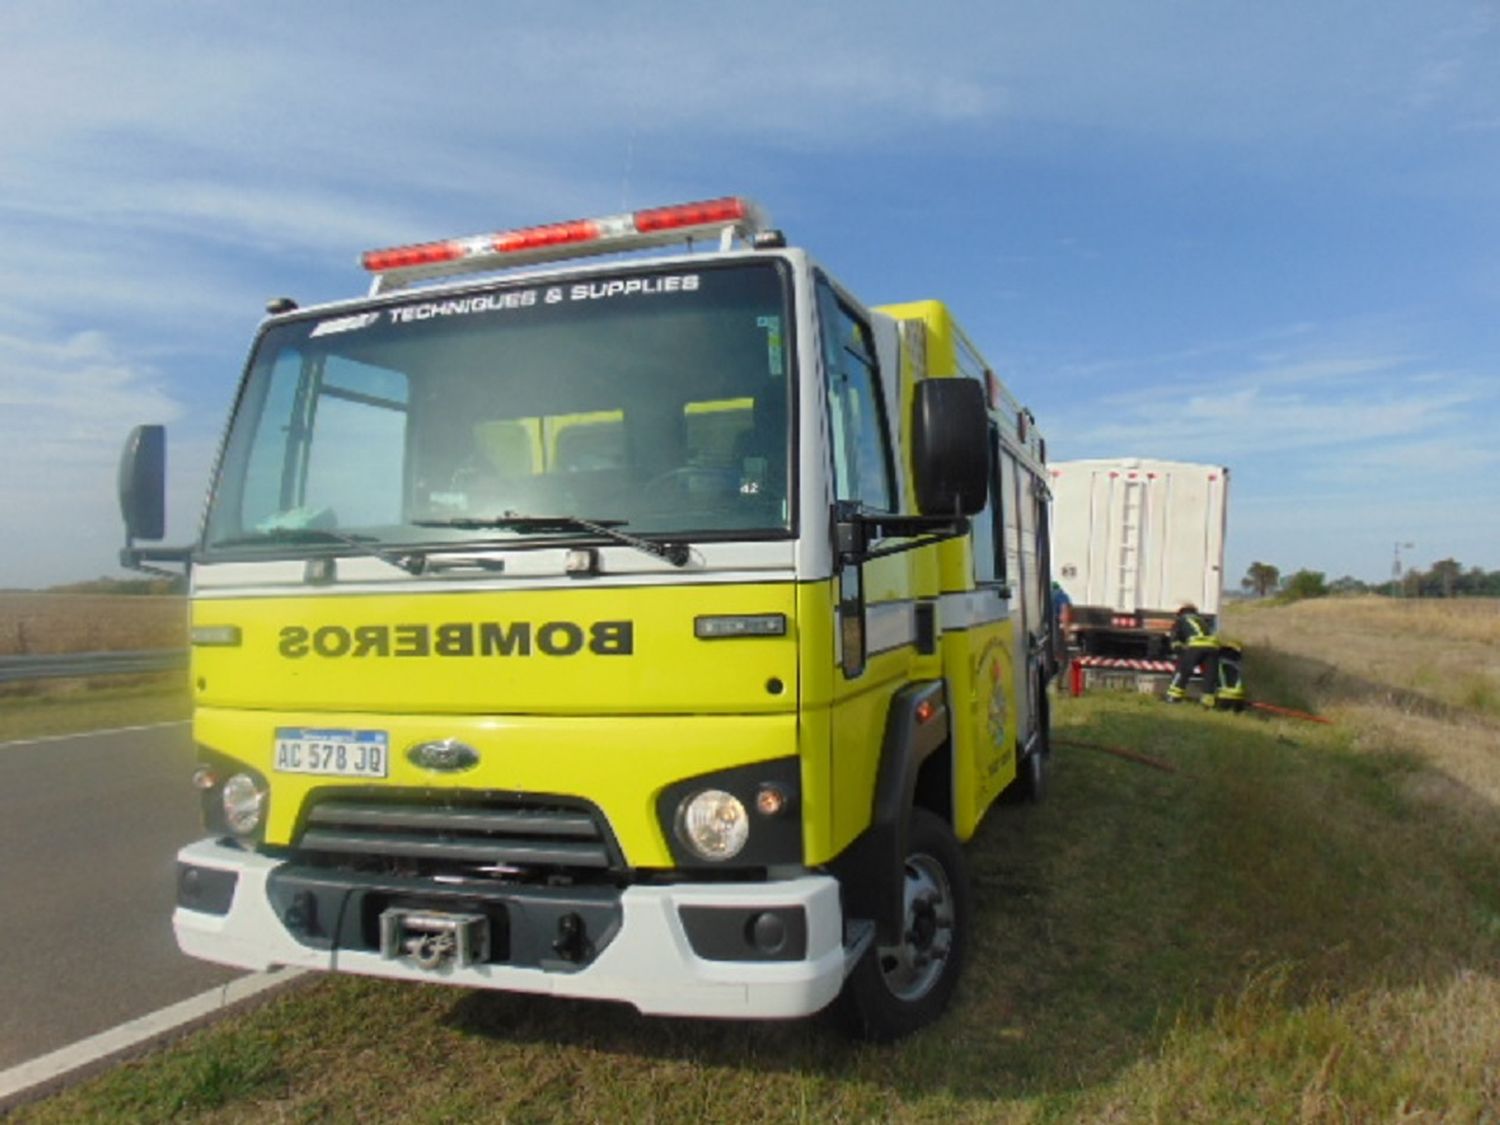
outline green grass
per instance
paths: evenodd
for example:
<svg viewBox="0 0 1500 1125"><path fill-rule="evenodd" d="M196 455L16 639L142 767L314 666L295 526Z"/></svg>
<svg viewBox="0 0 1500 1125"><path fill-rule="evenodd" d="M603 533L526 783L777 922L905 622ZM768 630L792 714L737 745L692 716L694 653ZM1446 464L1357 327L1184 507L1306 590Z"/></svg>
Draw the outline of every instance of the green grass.
<svg viewBox="0 0 1500 1125"><path fill-rule="evenodd" d="M1481 714L1500 718L1500 684L1494 677L1480 673L1474 673L1464 678L1460 685L1459 699L1461 706Z"/></svg>
<svg viewBox="0 0 1500 1125"><path fill-rule="evenodd" d="M958 1001L939 1025L893 1048L849 1044L821 1021L753 1025L644 1018L624 1007L327 977L17 1114L17 1121L139 1120L286 1121L821 1121L1282 1120L1493 1119L1500 1109L1500 865L1493 839L1457 813L1411 803L1412 781L1432 767L1372 732L1165 707L1144 697L1102 694L1056 704L1058 738L1129 748L1176 765L1170 774L1087 748L1058 748L1052 796L1041 807L997 807L969 849L978 908L973 951Z"/></svg>
<svg viewBox="0 0 1500 1125"><path fill-rule="evenodd" d="M276 1088L282 1077L283 1062L273 1044L261 1038L225 1041L211 1051L186 1051L163 1056L158 1070L121 1069L116 1081L110 1084L93 1113L100 1117L116 1120L163 1121L180 1116L217 1109Z"/></svg>
<svg viewBox="0 0 1500 1125"><path fill-rule="evenodd" d="M119 679L94 681L48 681L6 686L0 693L0 742L187 719L192 709L188 683L180 672L134 678L122 684Z"/></svg>

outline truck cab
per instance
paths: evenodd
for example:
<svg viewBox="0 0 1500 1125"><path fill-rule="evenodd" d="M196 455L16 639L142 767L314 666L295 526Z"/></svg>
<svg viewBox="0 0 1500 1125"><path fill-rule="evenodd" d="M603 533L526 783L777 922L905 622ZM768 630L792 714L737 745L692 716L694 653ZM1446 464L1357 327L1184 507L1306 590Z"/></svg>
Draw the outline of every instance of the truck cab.
<svg viewBox="0 0 1500 1125"><path fill-rule="evenodd" d="M176 940L189 955L250 969L287 965L467 986L626 1001L646 1013L748 1018L807 1016L837 1001L858 1034L891 1039L935 1019L959 984L971 907L961 847L1004 789L1040 795L1047 759L1047 481L1039 432L939 301L870 309L804 250L786 245L751 202L732 198L370 252L370 293L312 309L278 302L255 338L223 442L200 535L188 550L137 546L161 535L161 432L133 434L120 470L129 563L180 557L190 566L196 776L208 835L179 853Z"/></svg>

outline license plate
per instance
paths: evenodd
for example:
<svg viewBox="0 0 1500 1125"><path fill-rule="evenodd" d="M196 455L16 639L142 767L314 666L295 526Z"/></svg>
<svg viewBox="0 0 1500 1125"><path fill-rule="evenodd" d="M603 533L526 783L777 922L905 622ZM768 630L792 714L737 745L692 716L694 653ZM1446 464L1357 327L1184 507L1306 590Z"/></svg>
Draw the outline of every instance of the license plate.
<svg viewBox="0 0 1500 1125"><path fill-rule="evenodd" d="M388 776L389 764L388 734L382 731L306 728L276 728L273 770L277 772L368 778L384 778Z"/></svg>

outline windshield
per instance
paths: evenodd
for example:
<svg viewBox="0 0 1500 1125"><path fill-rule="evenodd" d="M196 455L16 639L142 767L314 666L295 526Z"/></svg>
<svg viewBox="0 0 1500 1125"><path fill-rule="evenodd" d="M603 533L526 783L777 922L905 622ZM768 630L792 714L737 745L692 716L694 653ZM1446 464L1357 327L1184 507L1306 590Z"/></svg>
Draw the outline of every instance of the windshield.
<svg viewBox="0 0 1500 1125"><path fill-rule="evenodd" d="M311 550L345 541L327 531L375 544L545 536L588 537L578 526L523 517L571 517L628 528L633 535L715 538L779 535L790 533L788 388L790 378L788 300L782 266L768 261L670 271L634 270L553 284L509 285L455 295L416 294L399 303L273 326L260 341L233 421L207 523L207 548Z"/></svg>

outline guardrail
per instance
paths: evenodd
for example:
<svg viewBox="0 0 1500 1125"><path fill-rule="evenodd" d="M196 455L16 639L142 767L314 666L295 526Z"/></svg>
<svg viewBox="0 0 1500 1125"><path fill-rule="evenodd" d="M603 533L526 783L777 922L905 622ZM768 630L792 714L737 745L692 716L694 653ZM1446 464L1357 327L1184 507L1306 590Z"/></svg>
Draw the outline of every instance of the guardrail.
<svg viewBox="0 0 1500 1125"><path fill-rule="evenodd" d="M175 670L187 667L188 653L187 649L157 649L151 650L61 654L0 656L0 683L57 678L78 678L113 675L144 674Z"/></svg>

